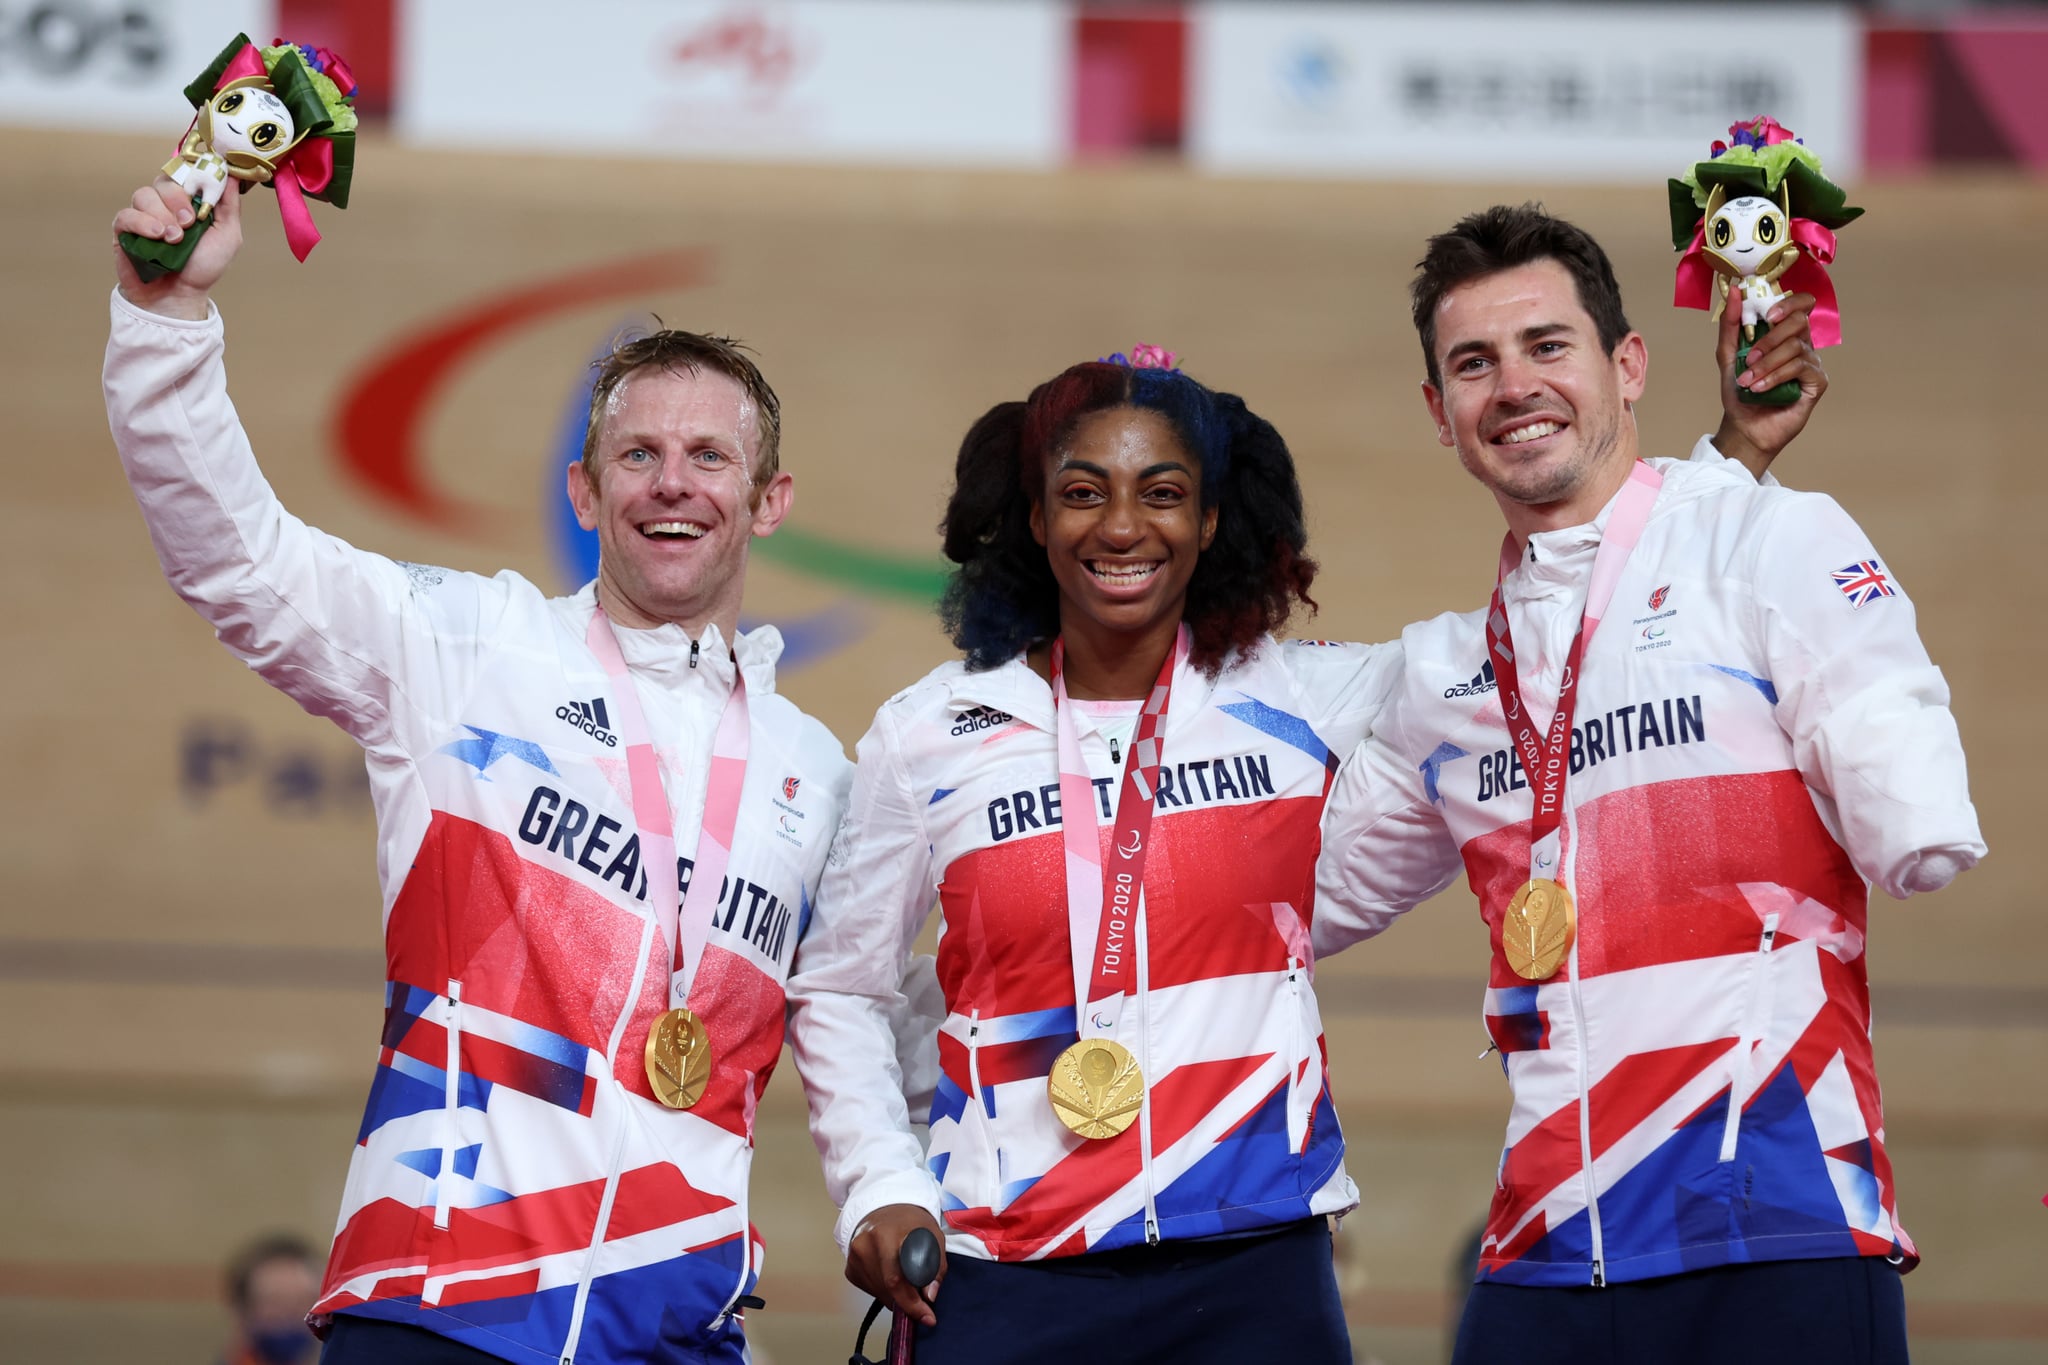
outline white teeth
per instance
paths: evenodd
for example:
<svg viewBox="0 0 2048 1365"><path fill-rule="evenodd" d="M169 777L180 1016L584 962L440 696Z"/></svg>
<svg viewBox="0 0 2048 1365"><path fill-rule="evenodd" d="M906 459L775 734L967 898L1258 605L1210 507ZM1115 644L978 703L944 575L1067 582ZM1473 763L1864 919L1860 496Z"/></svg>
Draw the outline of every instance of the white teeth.
<svg viewBox="0 0 2048 1365"><path fill-rule="evenodd" d="M696 524L677 521L644 524L641 529L644 534L653 535L678 535L690 538L701 538L706 532L705 528Z"/></svg>
<svg viewBox="0 0 2048 1365"><path fill-rule="evenodd" d="M1092 561L1088 566L1091 573L1099 579L1115 585L1128 585L1140 582L1151 576L1159 567L1157 563L1112 566Z"/></svg>
<svg viewBox="0 0 2048 1365"><path fill-rule="evenodd" d="M1545 421L1518 428L1498 438L1501 444L1517 444L1547 436L1563 429L1563 424L1555 421Z"/></svg>

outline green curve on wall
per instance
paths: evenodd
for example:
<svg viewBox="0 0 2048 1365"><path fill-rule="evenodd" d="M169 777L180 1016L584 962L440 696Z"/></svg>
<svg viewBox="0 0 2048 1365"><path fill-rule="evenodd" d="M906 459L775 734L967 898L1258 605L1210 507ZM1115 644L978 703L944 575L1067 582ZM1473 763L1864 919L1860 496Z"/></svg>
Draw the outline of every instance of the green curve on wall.
<svg viewBox="0 0 2048 1365"><path fill-rule="evenodd" d="M871 596L891 598L927 607L937 602L944 591L950 572L942 561L867 549L786 526L756 543L755 552L775 563L811 577L824 579Z"/></svg>

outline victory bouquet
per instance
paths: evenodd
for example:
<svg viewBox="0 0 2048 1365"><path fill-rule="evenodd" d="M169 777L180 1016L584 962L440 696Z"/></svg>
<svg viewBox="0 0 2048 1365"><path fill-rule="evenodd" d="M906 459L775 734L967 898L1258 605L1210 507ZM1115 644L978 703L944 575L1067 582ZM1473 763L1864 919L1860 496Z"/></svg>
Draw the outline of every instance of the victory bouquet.
<svg viewBox="0 0 2048 1365"><path fill-rule="evenodd" d="M1841 334L1836 292L1825 267L1835 258L1835 230L1861 216L1863 209L1846 205L1846 193L1823 174L1820 158L1773 118L1764 117L1731 126L1728 142L1714 141L1708 157L1668 183L1673 246L1684 253L1678 265L1674 304L1709 311L1718 320L1724 307L1740 307L1743 327L1736 363L1739 374L1757 337L1768 330L1767 310L1789 292L1811 293L1817 301L1810 318L1814 346L1839 345ZM1758 395L1741 389L1741 401L1785 406L1797 401L1800 385L1789 381Z"/></svg>
<svg viewBox="0 0 2048 1365"><path fill-rule="evenodd" d="M353 168L357 118L352 104L357 85L345 61L327 49L303 47L280 40L263 49L239 34L182 93L197 112L175 155L162 170L192 198L195 221L175 243L121 233L121 246L145 282L182 268L211 222L214 210L232 179L242 191L267 182L275 189L287 242L302 262L321 238L305 200L315 198L346 208Z"/></svg>

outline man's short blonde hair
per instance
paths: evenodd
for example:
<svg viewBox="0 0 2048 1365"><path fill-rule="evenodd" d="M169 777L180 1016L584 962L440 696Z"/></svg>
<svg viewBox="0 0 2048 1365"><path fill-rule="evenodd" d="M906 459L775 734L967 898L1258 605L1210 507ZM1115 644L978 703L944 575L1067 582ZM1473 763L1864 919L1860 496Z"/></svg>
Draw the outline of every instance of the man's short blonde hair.
<svg viewBox="0 0 2048 1365"><path fill-rule="evenodd" d="M751 461L751 483L757 497L779 471L780 401L743 344L725 337L664 328L653 333L620 339L608 354L592 364L597 374L591 392L581 459L592 488L597 488L596 456L604 416L616 391L631 375L654 368L674 374L695 376L707 370L730 378L739 385L753 406L758 447Z"/></svg>

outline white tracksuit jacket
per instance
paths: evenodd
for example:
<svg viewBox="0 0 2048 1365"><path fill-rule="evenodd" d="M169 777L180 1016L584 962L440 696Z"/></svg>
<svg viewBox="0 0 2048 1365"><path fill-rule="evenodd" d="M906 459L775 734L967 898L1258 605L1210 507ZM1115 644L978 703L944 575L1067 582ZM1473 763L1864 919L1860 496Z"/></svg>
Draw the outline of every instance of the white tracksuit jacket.
<svg viewBox="0 0 2048 1365"><path fill-rule="evenodd" d="M1211 680L1184 662L1175 674L1136 941L1137 981L1114 1035L1138 1056L1148 1087L1139 1122L1117 1137L1087 1142L1059 1124L1046 1097L1052 1059L1078 1036L1052 689L1021 657L981 673L949 662L884 705L863 741L848 814L832 853L815 922L790 981L792 1049L804 1079L842 1246L868 1212L890 1203L920 1204L944 1222L954 1254L1019 1261L1274 1226L1356 1203L1328 1085L1309 945L1319 815L1339 755L1355 746L1399 674L1400 647L1263 642ZM944 1001L927 1151L910 1131L895 1067L923 1044L900 1036L893 996L903 960L937 902L942 921L936 967ZM1077 705L1080 747L1101 804L1086 814L1104 841L1112 837L1120 764L1099 724Z"/></svg>
<svg viewBox="0 0 2048 1365"><path fill-rule="evenodd" d="M167 577L237 655L310 712L331 718L365 747L376 814L389 980L382 1043L317 1314L340 1312L416 1324L512 1361L739 1361L745 1350L731 1307L758 1275L759 1249L745 1214L755 1105L778 1060L784 1029L784 984L852 778L837 740L772 690L781 637L766 627L733 642L750 693L751 751L722 908L689 1002L706 1019L717 1060L703 1100L682 1112L653 1099L642 1062L650 1022L665 1010L670 944L645 901L647 876L686 876L701 820L712 740L735 670L715 625L694 642L677 626L617 632L655 742L675 821L678 868L642 867L622 742L610 728L611 682L585 643L595 592L551 599L515 573L490 578L402 563L360 551L289 516L265 482L227 395L222 324L170 321L116 298L104 378L111 428Z"/></svg>
<svg viewBox="0 0 2048 1365"><path fill-rule="evenodd" d="M1872 1054L1864 945L1867 883L1897 897L1941 887L1984 854L1946 685L1918 640L1913 608L1858 526L1828 497L1757 484L1727 466L1659 461L1666 483L1580 670L1559 875L1578 902L1578 936L1564 969L1540 984L1515 977L1500 950L1501 917L1529 874L1531 794L1507 732L1483 633L1485 610L1438 617L1405 630L1407 673L1370 739L1345 765L1327 806L1315 933L1321 953L1368 936L1466 871L1494 946L1484 1017L1512 1085L1513 1107L1480 1264L1482 1277L1526 1286L1622 1282L1733 1262L1914 1253L1897 1217ZM1608 512L1589 525L1537 534L1503 587L1526 700L1546 725Z"/></svg>

